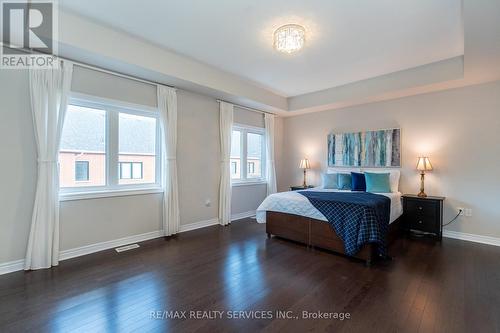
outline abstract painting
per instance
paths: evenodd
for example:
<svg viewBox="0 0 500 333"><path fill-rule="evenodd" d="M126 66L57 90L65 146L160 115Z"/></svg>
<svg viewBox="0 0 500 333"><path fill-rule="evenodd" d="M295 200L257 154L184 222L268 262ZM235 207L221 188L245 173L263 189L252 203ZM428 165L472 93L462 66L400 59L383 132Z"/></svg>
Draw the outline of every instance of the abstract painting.
<svg viewBox="0 0 500 333"><path fill-rule="evenodd" d="M332 133L328 135L328 166L333 167L337 166L376 167L401 167L400 136L401 129L388 129L383 130L349 133Z"/></svg>

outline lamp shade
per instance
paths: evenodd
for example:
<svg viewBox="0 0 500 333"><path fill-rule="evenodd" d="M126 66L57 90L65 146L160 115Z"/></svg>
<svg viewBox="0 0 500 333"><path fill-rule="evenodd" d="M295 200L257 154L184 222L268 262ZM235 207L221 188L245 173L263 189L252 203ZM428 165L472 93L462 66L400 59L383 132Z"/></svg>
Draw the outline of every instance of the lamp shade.
<svg viewBox="0 0 500 333"><path fill-rule="evenodd" d="M302 159L300 162L299 168L304 169L310 169L310 164L308 159L306 158L307 159Z"/></svg>
<svg viewBox="0 0 500 333"><path fill-rule="evenodd" d="M416 169L420 171L429 171L433 170L432 164L431 163L428 157L418 157L418 161L417 164Z"/></svg>

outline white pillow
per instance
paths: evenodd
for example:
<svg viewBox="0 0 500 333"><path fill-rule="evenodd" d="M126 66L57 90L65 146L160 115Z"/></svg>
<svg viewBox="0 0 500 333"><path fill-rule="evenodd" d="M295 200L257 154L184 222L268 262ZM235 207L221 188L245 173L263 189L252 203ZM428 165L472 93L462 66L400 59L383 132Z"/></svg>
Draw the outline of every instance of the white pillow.
<svg viewBox="0 0 500 333"><path fill-rule="evenodd" d="M395 193L399 192L400 171L399 169L389 169L375 168L377 169L369 168L363 168L362 172L379 173L389 173L390 175L390 182L391 192Z"/></svg>

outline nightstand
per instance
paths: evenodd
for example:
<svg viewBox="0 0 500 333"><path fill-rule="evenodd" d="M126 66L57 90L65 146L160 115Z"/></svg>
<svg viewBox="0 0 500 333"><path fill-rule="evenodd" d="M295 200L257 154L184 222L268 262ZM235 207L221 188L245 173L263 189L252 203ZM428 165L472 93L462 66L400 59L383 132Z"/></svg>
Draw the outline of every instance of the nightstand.
<svg viewBox="0 0 500 333"><path fill-rule="evenodd" d="M305 187L302 185L298 186L290 186L290 190L292 191L303 190L315 187L311 185L309 185Z"/></svg>
<svg viewBox="0 0 500 333"><path fill-rule="evenodd" d="M436 239L441 240L442 238L443 210L443 204L446 197L437 197L433 196L423 197L418 197L417 195L405 194L403 197L403 207L405 227L408 233L417 232L421 234L433 235Z"/></svg>

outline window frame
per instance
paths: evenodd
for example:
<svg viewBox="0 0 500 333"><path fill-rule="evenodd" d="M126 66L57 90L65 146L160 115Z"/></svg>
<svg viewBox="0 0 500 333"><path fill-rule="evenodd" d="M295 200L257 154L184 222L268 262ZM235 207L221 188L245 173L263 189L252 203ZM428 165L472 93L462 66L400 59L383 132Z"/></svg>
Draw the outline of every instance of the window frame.
<svg viewBox="0 0 500 333"><path fill-rule="evenodd" d="M141 162L132 162L132 179L144 179L143 164L142 160ZM138 178L134 177L134 165L140 165L140 177Z"/></svg>
<svg viewBox="0 0 500 333"><path fill-rule="evenodd" d="M267 183L266 170L266 141L265 130L264 128L248 125L237 123L233 123L232 131L241 131L240 142L240 169L240 179L231 179L232 186L238 186L259 184L263 184ZM261 177L257 178L248 178L248 161L247 163L248 153L247 149L248 143L248 133L258 134L262 136L261 146Z"/></svg>
<svg viewBox="0 0 500 333"><path fill-rule="evenodd" d="M119 176L119 180L128 179L132 179L132 162L118 162L119 164L119 173L118 171ZM130 178L127 178L123 177L123 165L125 164L129 164L130 166Z"/></svg>
<svg viewBox="0 0 500 333"><path fill-rule="evenodd" d="M105 197L131 195L149 193L157 193L164 192L161 185L162 169L162 149L160 117L159 110L156 108L110 99L93 96L85 94L72 92L69 97L68 104L77 106L97 109L105 111L106 116L105 131L105 168L106 180L105 185L99 186L71 187L59 187L60 201L74 200ZM155 144L155 182L151 183L131 184L119 184L119 170L120 166L119 161L119 113L148 117L156 119Z"/></svg>
<svg viewBox="0 0 500 333"><path fill-rule="evenodd" d="M143 162L135 161L119 161L119 180L124 180L122 179L131 180L143 179L144 175L143 170ZM122 176L123 172L122 167L123 164L130 164L131 177L129 178L123 178ZM134 178L133 175L133 168L134 164L136 164L140 165L141 177L137 178Z"/></svg>
<svg viewBox="0 0 500 333"><path fill-rule="evenodd" d="M76 160L75 163L75 182L79 182L81 183L88 182L90 178L90 172L89 168L90 164L89 161L85 160ZM86 166L86 179L82 180L78 180L77 177L77 165L80 163L84 163Z"/></svg>
<svg viewBox="0 0 500 333"><path fill-rule="evenodd" d="M231 165L230 168L231 166L231 171L233 171L233 165L234 167L234 173L237 173L237 167L238 169L237 162L231 161L230 160Z"/></svg>
<svg viewBox="0 0 500 333"><path fill-rule="evenodd" d="M250 173L255 173L255 162L248 162L247 160L247 177L248 175L249 168L251 170ZM248 157L247 158L248 160Z"/></svg>

